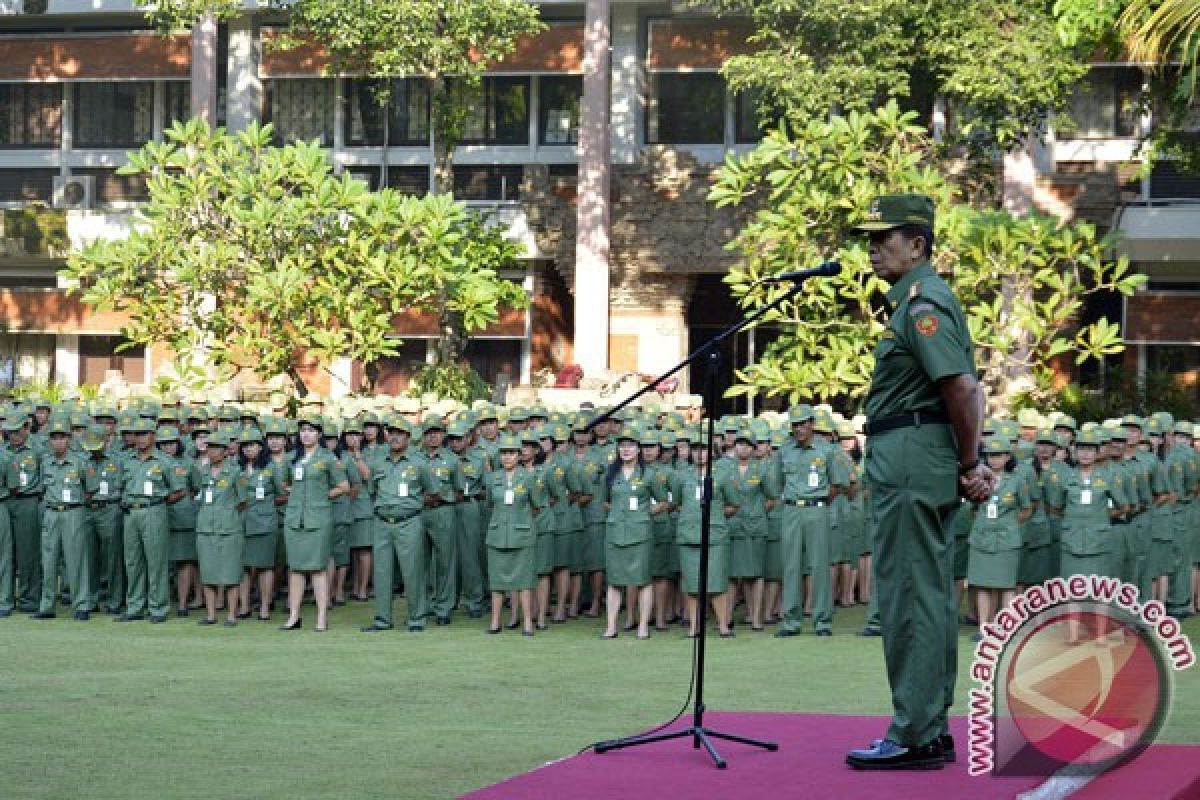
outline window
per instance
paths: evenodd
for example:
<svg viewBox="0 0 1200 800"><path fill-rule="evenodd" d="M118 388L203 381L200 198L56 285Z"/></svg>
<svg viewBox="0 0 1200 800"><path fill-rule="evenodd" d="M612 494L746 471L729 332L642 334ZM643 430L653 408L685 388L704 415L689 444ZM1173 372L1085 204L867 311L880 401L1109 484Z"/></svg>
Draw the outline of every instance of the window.
<svg viewBox="0 0 1200 800"><path fill-rule="evenodd" d="M488 383L495 385L502 374L507 375L507 383L511 386L520 382L522 339L492 339L470 338L464 349L464 355L471 367Z"/></svg>
<svg viewBox="0 0 1200 800"><path fill-rule="evenodd" d="M763 110L759 106L760 99L759 93L752 91L745 91L735 95L735 140L738 144L760 142L766 132L778 126L781 118L781 114L769 112L764 117Z"/></svg>
<svg viewBox="0 0 1200 800"><path fill-rule="evenodd" d="M509 166L470 166L454 168L454 197L459 200L476 201L495 201L514 202L518 200L520 187L523 177L523 166L517 165Z"/></svg>
<svg viewBox="0 0 1200 800"><path fill-rule="evenodd" d="M152 139L154 127L154 82L86 82L74 84L74 146L78 148L138 148Z"/></svg>
<svg viewBox="0 0 1200 800"><path fill-rule="evenodd" d="M701 73L679 74L656 73L649 76L649 93L647 102L646 133L648 143L675 144L723 144L725 129L725 88L721 76L716 73Z"/></svg>
<svg viewBox="0 0 1200 800"><path fill-rule="evenodd" d="M1064 139L1128 138L1139 135L1141 110L1139 101L1143 82L1141 69L1134 67L1097 67L1092 69L1070 99L1068 109L1071 124L1061 133Z"/></svg>
<svg viewBox="0 0 1200 800"><path fill-rule="evenodd" d="M184 81L171 81L165 83L164 100L164 130L169 129L176 121L185 122L191 118L190 110L191 92L190 82Z"/></svg>
<svg viewBox="0 0 1200 800"><path fill-rule="evenodd" d="M94 197L97 205L123 204L147 201L149 198L145 175L119 175L114 168L71 168L72 175L93 176L95 185Z"/></svg>
<svg viewBox="0 0 1200 800"><path fill-rule="evenodd" d="M105 381L107 371L112 370L119 371L127 383L138 384L145 382L145 356L144 347L140 345L122 350L118 349L127 342L122 336L79 336L79 383L98 385Z"/></svg>
<svg viewBox="0 0 1200 800"><path fill-rule="evenodd" d="M0 387L10 388L33 382L47 383L54 378L54 371L56 339L55 335L9 333L0 335Z"/></svg>
<svg viewBox="0 0 1200 800"><path fill-rule="evenodd" d="M32 202L52 203L53 180L60 172L56 169L37 169L11 168L9 169L0 169L0 203L25 204Z"/></svg>
<svg viewBox="0 0 1200 800"><path fill-rule="evenodd" d="M336 90L335 81L323 79L279 79L268 81L266 85L266 103L265 120L274 126L275 142L280 145L298 140L307 141L318 140L322 147L332 147L334 136L335 96Z"/></svg>
<svg viewBox="0 0 1200 800"><path fill-rule="evenodd" d="M539 139L541 144L548 145L577 144L582 92L582 76L545 76L539 80Z"/></svg>
<svg viewBox="0 0 1200 800"><path fill-rule="evenodd" d="M425 166L388 166L387 171L388 177L387 186L404 195L424 196L429 190L429 169ZM373 165L347 167L345 171L356 178L365 182L373 192L379 188L382 167Z"/></svg>
<svg viewBox="0 0 1200 800"><path fill-rule="evenodd" d="M61 139L62 93L61 84L0 84L0 148L59 148Z"/></svg>
<svg viewBox="0 0 1200 800"><path fill-rule="evenodd" d="M386 116L375 90L381 83L375 81L347 80L344 93L345 143L352 146L381 146L385 143L396 146L421 145L428 144L430 115L428 83L412 79L392 80Z"/></svg>
<svg viewBox="0 0 1200 800"><path fill-rule="evenodd" d="M467 115L463 128L463 143L502 145L516 145L529 144L529 79L524 77L485 77L479 87L466 98Z"/></svg>
<svg viewBox="0 0 1200 800"><path fill-rule="evenodd" d="M408 390L412 377L425 365L427 344L425 339L415 338L405 338L399 347L399 352L396 356L381 358L372 364L368 370L369 375L373 374L373 389L377 394L398 395Z"/></svg>

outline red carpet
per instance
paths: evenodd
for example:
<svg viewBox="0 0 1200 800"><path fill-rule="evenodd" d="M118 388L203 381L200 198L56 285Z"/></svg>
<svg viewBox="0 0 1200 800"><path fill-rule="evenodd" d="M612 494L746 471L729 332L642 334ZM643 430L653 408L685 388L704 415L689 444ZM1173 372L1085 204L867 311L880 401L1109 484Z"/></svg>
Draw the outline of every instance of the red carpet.
<svg viewBox="0 0 1200 800"><path fill-rule="evenodd" d="M937 772L862 773L851 770L842 763L846 752L884 734L888 720L880 717L771 713L726 713L706 713L705 725L731 734L779 742L780 751L773 753L735 743L716 741L717 750L730 763L726 770L717 770L703 750L693 751L690 740L682 739L602 754L589 753L564 759L464 796L470 800L584 800L693 799L734 800L778 797L811 800L909 800L913 798L970 798L974 800L1008 799L1043 782L1041 778L972 778L967 774L965 719L957 718L951 722L960 756L957 763ZM1098 779L1073 796L1073 800L1196 800L1200 795L1200 746L1156 745L1131 764ZM689 723L690 716L669 728L675 731Z"/></svg>

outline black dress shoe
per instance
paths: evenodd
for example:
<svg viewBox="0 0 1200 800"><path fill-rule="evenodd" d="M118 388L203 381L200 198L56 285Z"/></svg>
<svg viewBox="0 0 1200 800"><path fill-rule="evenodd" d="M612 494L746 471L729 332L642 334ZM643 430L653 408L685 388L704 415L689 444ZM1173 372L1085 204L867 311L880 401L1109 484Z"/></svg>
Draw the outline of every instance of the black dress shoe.
<svg viewBox="0 0 1200 800"><path fill-rule="evenodd" d="M237 619L249 619L251 616L251 611L246 611L248 612L240 613L236 615Z"/></svg>
<svg viewBox="0 0 1200 800"><path fill-rule="evenodd" d="M215 625L218 621L214 618L204 618L197 621L197 625L206 626Z"/></svg>
<svg viewBox="0 0 1200 800"><path fill-rule="evenodd" d="M114 622L124 623L128 622L141 621L145 619L144 615L140 614L123 614L118 616L114 620Z"/></svg>
<svg viewBox="0 0 1200 800"><path fill-rule="evenodd" d="M38 611L38 612L31 614L29 618L40 620L54 619L57 615L53 612L46 612Z"/></svg>
<svg viewBox="0 0 1200 800"><path fill-rule="evenodd" d="M501 627L497 627L493 628L489 627L490 628L485 629L485 633L491 635L495 635L501 633L503 629Z"/></svg>
<svg viewBox="0 0 1200 800"><path fill-rule="evenodd" d="M866 626L857 635L860 637L882 637L882 632L878 627L872 626Z"/></svg>
<svg viewBox="0 0 1200 800"><path fill-rule="evenodd" d="M736 637L736 633L733 630L725 632L719 633L720 638L725 638L727 639Z"/></svg>
<svg viewBox="0 0 1200 800"><path fill-rule="evenodd" d="M951 734L941 734L938 740L942 748L943 754L943 759L945 763L954 763L956 760L955 743Z"/></svg>
<svg viewBox="0 0 1200 800"><path fill-rule="evenodd" d="M76 611L73 616L74 620L79 621L88 621L90 618L90 613L87 611Z"/></svg>
<svg viewBox="0 0 1200 800"><path fill-rule="evenodd" d="M164 613L164 615L150 615L149 621L153 624L161 624L167 622L167 617Z"/></svg>
<svg viewBox="0 0 1200 800"><path fill-rule="evenodd" d="M773 638L788 638L800 635L800 631L794 629L782 628L773 634Z"/></svg>
<svg viewBox="0 0 1200 800"><path fill-rule="evenodd" d="M386 631L392 629L392 626L377 622L373 622L372 624L360 628L360 632L366 632L370 633Z"/></svg>
<svg viewBox="0 0 1200 800"><path fill-rule="evenodd" d="M943 751L939 738L923 746L905 747L887 739L875 741L870 748L851 751L846 758L846 763L852 768L862 770L933 770L942 769L945 764Z"/></svg>
<svg viewBox="0 0 1200 800"><path fill-rule="evenodd" d="M37 605L21 603L17 604L17 612L27 614L37 613L39 609Z"/></svg>
<svg viewBox="0 0 1200 800"><path fill-rule="evenodd" d="M438 616L436 619L436 624L440 626L450 625L451 620L449 616Z"/></svg>
<svg viewBox="0 0 1200 800"><path fill-rule="evenodd" d="M420 625L410 624L407 628L408 632L415 633L419 633L424 632L424 627Z"/></svg>
<svg viewBox="0 0 1200 800"><path fill-rule="evenodd" d="M516 622L512 622L505 625L505 629L514 630L520 626L520 623Z"/></svg>
<svg viewBox="0 0 1200 800"><path fill-rule="evenodd" d="M300 630L303 626L303 620L301 616L300 618L297 618L296 622L290 625L286 624L279 626L279 630L284 631Z"/></svg>
<svg viewBox="0 0 1200 800"><path fill-rule="evenodd" d="M833 635L831 630L826 629L816 630L816 635L819 637L830 637Z"/></svg>

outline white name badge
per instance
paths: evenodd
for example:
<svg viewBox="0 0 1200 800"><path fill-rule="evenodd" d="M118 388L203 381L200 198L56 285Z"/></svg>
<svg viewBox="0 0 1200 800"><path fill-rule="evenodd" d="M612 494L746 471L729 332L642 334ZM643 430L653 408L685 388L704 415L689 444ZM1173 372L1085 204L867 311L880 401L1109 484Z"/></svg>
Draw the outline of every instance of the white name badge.
<svg viewBox="0 0 1200 800"><path fill-rule="evenodd" d="M464 494L469 495L471 492L471 483L468 481L464 481Z"/></svg>
<svg viewBox="0 0 1200 800"><path fill-rule="evenodd" d="M145 480L143 487L143 495L148 496L152 496L154 493L154 488L153 481Z"/></svg>
<svg viewBox="0 0 1200 800"><path fill-rule="evenodd" d="M72 503L72 491L68 488L64 488L62 491L62 503Z"/></svg>
<svg viewBox="0 0 1200 800"><path fill-rule="evenodd" d="M667 495L667 499L668 503L674 503L673 494L673 492L669 491L668 491Z"/></svg>
<svg viewBox="0 0 1200 800"><path fill-rule="evenodd" d="M815 488L819 487L820 479L819 475L816 471L809 472L808 481L808 486L811 488Z"/></svg>
<svg viewBox="0 0 1200 800"><path fill-rule="evenodd" d="M265 487L260 485L256 487L255 494L255 500L261 500L265 499Z"/></svg>
<svg viewBox="0 0 1200 800"><path fill-rule="evenodd" d="M1092 490L1088 489L1081 490L1080 501L1082 505L1088 505L1092 504Z"/></svg>
<svg viewBox="0 0 1200 800"><path fill-rule="evenodd" d="M21 488L27 487L29 481L29 477L27 473L22 470L19 475L19 483Z"/></svg>
<svg viewBox="0 0 1200 800"><path fill-rule="evenodd" d="M304 470L303 466L296 465L293 469L293 481L299 481L303 480L304 474Z"/></svg>
<svg viewBox="0 0 1200 800"><path fill-rule="evenodd" d="M409 490L407 482L402 482L398 484L397 493L398 497L405 498L409 496Z"/></svg>
<svg viewBox="0 0 1200 800"><path fill-rule="evenodd" d="M629 497L629 511L638 511L638 497Z"/></svg>
<svg viewBox="0 0 1200 800"><path fill-rule="evenodd" d="M101 496L108 496L109 492L109 486L107 480L100 480L98 488L98 494Z"/></svg>
<svg viewBox="0 0 1200 800"><path fill-rule="evenodd" d="M210 486L204 490L204 504L212 504L214 497L213 490Z"/></svg>
<svg viewBox="0 0 1200 800"><path fill-rule="evenodd" d="M987 507L986 512L987 518L994 520L998 518L998 506L994 503L990 503Z"/></svg>
<svg viewBox="0 0 1200 800"><path fill-rule="evenodd" d="M509 489L504 492L504 505L513 505L515 502L515 494L514 490Z"/></svg>
<svg viewBox="0 0 1200 800"><path fill-rule="evenodd" d="M703 486L699 485L695 487L695 499L699 501L703 499Z"/></svg>

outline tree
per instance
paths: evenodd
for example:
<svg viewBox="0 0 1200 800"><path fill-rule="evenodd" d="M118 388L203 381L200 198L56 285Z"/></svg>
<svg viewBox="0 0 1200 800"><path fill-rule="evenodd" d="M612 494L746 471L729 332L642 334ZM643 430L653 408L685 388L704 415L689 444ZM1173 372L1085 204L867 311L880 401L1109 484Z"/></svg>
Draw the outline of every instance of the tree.
<svg viewBox="0 0 1200 800"><path fill-rule="evenodd" d="M990 395L1003 406L1021 393L1044 399L1050 390L1054 358L1073 357L1077 363L1119 353L1123 348L1116 325L1105 320L1080 324L1087 297L1100 292L1133 293L1145 277L1131 274L1126 260L1108 258L1114 239L1100 236L1086 223L1065 224L1039 214L1017 217L1002 211L978 210L960 201L958 189L945 178L934 144L911 112L903 112L893 100L877 110L815 120L792 134L786 124L749 153L728 157L709 198L719 206L747 206L748 221L728 247L743 259L725 278L742 307L756 307L777 297L786 288L755 282L763 276L836 255L844 266L839 277L814 283L765 321L780 327L780 336L755 363L740 372L730 393L861 402L873 371L872 349L887 321L881 295L887 286L870 271L864 241L850 234L850 226L864 215L875 195L917 191L934 197L938 207L936 266L951 281L963 302Z"/></svg>
<svg viewBox="0 0 1200 800"><path fill-rule="evenodd" d="M797 129L835 113L870 110L890 98L929 112L937 95L944 99L951 113L950 138L986 160L991 158L995 147L1011 149L1041 130L1047 112L1063 107L1075 82L1087 71L1074 52L1057 38L1052 10L1044 0L872 0L849 5L838 0L715 0L714 6L723 14L748 16L753 20L755 53L731 58L722 69L733 90L756 96L764 119L785 118Z"/></svg>
<svg viewBox="0 0 1200 800"><path fill-rule="evenodd" d="M69 259L64 274L90 306L129 312L126 336L134 344L164 343L185 360L203 352L223 378L247 370L264 380L285 373L303 396L306 391L297 359L305 353L327 369L335 358L345 356L369 364L398 352L400 341L392 336L394 316L411 309L452 319L463 336L496 320L503 309L527 303L522 287L500 277L499 270L516 264L517 247L449 196L406 197L387 189L374 193L349 175L333 176L328 159L315 142L272 148L270 126L253 125L235 135L196 120L172 126L163 143L148 143L119 172L146 177L149 196L128 239L96 241Z"/></svg>

